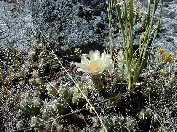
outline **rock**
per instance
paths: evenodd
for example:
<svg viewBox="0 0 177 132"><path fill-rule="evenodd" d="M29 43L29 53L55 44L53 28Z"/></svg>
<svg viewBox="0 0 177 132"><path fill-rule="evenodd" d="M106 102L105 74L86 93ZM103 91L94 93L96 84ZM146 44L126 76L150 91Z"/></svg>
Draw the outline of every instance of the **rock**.
<svg viewBox="0 0 177 132"><path fill-rule="evenodd" d="M18 1L14 0L13 1L9 0L10 1L3 0L5 1L0 1L0 45L3 47L13 47L25 50L30 47L31 41L33 39L34 33L32 20L31 13L29 9L29 0L22 1Z"/></svg>
<svg viewBox="0 0 177 132"><path fill-rule="evenodd" d="M176 47L177 43L176 44L177 36L177 27L176 29L177 23L177 13L176 9L177 5L177 1L175 0L166 0L162 1L164 2L161 15L162 17L161 19L162 23L161 28L162 26L161 30L162 29L160 33L159 32L159 37L154 41L153 46L159 46L167 49L171 51L172 52L176 52L177 50L177 45ZM155 17L159 17L159 15L160 11L157 12L158 15Z"/></svg>
<svg viewBox="0 0 177 132"><path fill-rule="evenodd" d="M163 2L173 2L175 0L163 0Z"/></svg>
<svg viewBox="0 0 177 132"><path fill-rule="evenodd" d="M56 45L68 47L72 47L80 45L91 44L95 45L99 44L103 44L105 40L104 40L107 33L107 25L106 18L107 20L106 9L106 1L104 0L86 0L88 1L82 0L77 0L79 1L73 0L43 0L40 2L32 1L33 9L32 8L34 22L37 28L36 27L36 31L38 34L38 39L42 38L49 42L50 43L55 43Z"/></svg>
<svg viewBox="0 0 177 132"><path fill-rule="evenodd" d="M171 42L174 43L174 38L172 37L167 37L166 40L167 42Z"/></svg>
<svg viewBox="0 0 177 132"><path fill-rule="evenodd" d="M107 9L107 5L106 0L39 0L41 1L33 0L27 0L20 2L13 0L5 0L0 2L0 44L3 46L10 46L25 49L31 45L31 40L35 39L35 38L46 41L56 46L64 46L65 48L78 47L84 45L89 45L91 48L94 44L98 47L107 43L108 30ZM169 41L168 37L169 38L177 39L177 14L176 10L177 2L176 0L164 0L163 8L162 13L157 12L156 19L161 13L162 17L162 29L158 39L155 40L153 45L156 46L166 47L167 49L171 49L174 45L176 41ZM113 29L114 34L113 39L113 45L119 45L122 41L120 34L115 34L119 32ZM140 0L143 6L147 7L147 0ZM177 50L174 47L173 51Z"/></svg>

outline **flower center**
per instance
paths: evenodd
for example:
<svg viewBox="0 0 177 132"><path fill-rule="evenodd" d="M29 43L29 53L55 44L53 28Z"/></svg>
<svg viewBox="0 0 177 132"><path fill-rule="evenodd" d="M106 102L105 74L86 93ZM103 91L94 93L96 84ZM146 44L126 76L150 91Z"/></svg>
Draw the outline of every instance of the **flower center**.
<svg viewBox="0 0 177 132"><path fill-rule="evenodd" d="M92 73L96 73L100 71L101 65L99 64L94 63L89 65L88 66L88 70Z"/></svg>

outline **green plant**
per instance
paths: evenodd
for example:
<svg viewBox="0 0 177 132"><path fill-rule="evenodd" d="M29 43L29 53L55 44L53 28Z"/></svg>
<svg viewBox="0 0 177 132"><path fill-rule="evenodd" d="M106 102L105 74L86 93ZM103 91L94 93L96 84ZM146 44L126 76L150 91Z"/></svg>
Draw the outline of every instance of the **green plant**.
<svg viewBox="0 0 177 132"><path fill-rule="evenodd" d="M114 1L114 5L116 8L117 15L120 23L123 40L124 55L125 67L124 71L125 71L127 77L126 77L128 85L128 89L131 90L135 87L136 82L138 82L139 77L143 70L144 66L147 61L148 50L152 42L156 36L159 28L160 23L160 19L159 18L158 25L156 28L153 25L155 12L158 6L159 0L149 1L147 14L145 16L145 20L141 21L144 25L144 30L145 30L139 37L139 42L138 42L134 39L136 35L134 31L135 25L137 22L135 8L136 10L136 5L134 0L124 0L119 3L118 2L113 0ZM138 50L134 50L134 46L138 44L139 46Z"/></svg>

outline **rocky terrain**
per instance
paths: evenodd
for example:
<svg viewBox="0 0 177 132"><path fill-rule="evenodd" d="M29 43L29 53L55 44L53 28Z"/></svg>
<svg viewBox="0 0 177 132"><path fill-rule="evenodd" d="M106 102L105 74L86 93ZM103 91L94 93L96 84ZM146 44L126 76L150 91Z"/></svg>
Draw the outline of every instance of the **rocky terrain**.
<svg viewBox="0 0 177 132"><path fill-rule="evenodd" d="M33 38L34 32L33 28L34 29L32 21L32 17L31 14L29 1L25 0L26 1L0 1L0 45L3 47L13 47L21 49L26 49L31 45L31 41Z"/></svg>
<svg viewBox="0 0 177 132"><path fill-rule="evenodd" d="M171 51L176 52L177 52L177 1L175 0L164 0L162 12L162 30L159 36L154 43L154 45L160 46L165 48Z"/></svg>
<svg viewBox="0 0 177 132"><path fill-rule="evenodd" d="M101 122L96 119L97 115L92 110L93 107L88 105L87 99L83 98L79 88L86 95L93 104L100 117L104 119L106 125L109 131L165 131L175 131L177 126L176 119L176 82L176 74L173 69L173 65L177 58L168 51L177 52L177 0L163 0L163 5L162 14L158 8L156 18L161 17L161 29L156 39L153 43L154 47L160 46L162 49L158 49L151 54L152 61L146 64L147 68L139 79L135 89L131 91L127 90L126 76L126 72L121 74L122 70L114 68L115 72L105 72L104 75L90 77L86 74L76 69L80 69L72 62L82 62L81 52L76 48L82 49L85 53L97 49L101 52L105 49L105 45L108 43L109 27L108 23L107 0L1 0L0 3L0 125L1 123L0 131L35 131L37 127L42 131L48 130L61 131L67 130L70 131L80 131L76 129L92 132L99 131ZM120 47L121 37L113 20L113 44ZM114 63L119 69L124 61L117 61L122 58L121 49L113 51L113 59L116 58ZM99 82L103 89L94 89L93 82ZM147 5L147 0L140 0L143 12ZM89 86L86 86L88 80L90 80ZM75 80L78 80L78 88ZM147 69L151 66L153 70ZM13 48L3 48L5 47L15 47ZM24 51L29 50L28 54ZM167 51L163 48L169 49ZM155 68L158 68L157 72Z"/></svg>
<svg viewBox="0 0 177 132"><path fill-rule="evenodd" d="M106 0L55 0L49 0L35 1L31 0L17 1L12 1L0 1L0 44L3 46L11 46L23 49L30 47L32 39L44 39L49 42L57 45L64 46L65 48L88 44L93 45L102 45L107 43L108 32L107 5ZM177 1L173 0L163 0L163 6L162 13L156 15L157 17L161 14L162 16L162 30L159 36L154 43L154 46L161 46L166 48L174 52L177 50L177 46L175 46L177 39ZM114 41L115 45L119 44L120 39L115 36ZM146 7L146 1L141 0L142 5Z"/></svg>

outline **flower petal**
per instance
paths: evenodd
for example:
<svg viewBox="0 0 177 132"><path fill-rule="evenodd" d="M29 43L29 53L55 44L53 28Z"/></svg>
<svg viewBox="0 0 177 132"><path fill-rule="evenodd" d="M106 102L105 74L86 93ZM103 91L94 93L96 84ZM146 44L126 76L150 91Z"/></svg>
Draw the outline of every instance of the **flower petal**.
<svg viewBox="0 0 177 132"><path fill-rule="evenodd" d="M92 60L92 61L100 59L100 53L97 49L96 51L90 51L89 54L90 60Z"/></svg>
<svg viewBox="0 0 177 132"><path fill-rule="evenodd" d="M83 54L81 57L81 64L83 64L88 65L90 62L87 57L87 54Z"/></svg>
<svg viewBox="0 0 177 132"><path fill-rule="evenodd" d="M78 67L77 71L79 71L88 72L87 67L87 65L80 63L75 63L76 67Z"/></svg>

